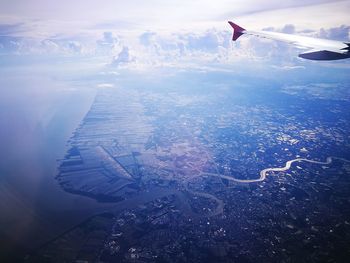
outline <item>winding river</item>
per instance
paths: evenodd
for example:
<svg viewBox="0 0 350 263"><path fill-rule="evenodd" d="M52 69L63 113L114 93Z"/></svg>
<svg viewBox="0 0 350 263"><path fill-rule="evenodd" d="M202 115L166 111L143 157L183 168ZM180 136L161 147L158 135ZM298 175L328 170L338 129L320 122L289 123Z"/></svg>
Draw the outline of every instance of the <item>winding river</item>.
<svg viewBox="0 0 350 263"><path fill-rule="evenodd" d="M240 183L250 183L261 182L265 180L269 172L283 172L289 170L294 162L306 162L310 163L323 165L327 165L331 164L334 159L340 160L344 162L350 162L349 160L343 158L335 157L327 157L326 161L325 162L306 159L304 158L299 158L288 161L286 163L284 167L270 168L263 169L260 173L260 177L256 179L239 179L229 176L213 173L201 173L200 176L202 175L213 176L221 178Z"/></svg>
<svg viewBox="0 0 350 263"><path fill-rule="evenodd" d="M218 205L214 211L208 216L214 216L222 213L223 211L224 205L223 201L214 196L210 194L196 191L190 190L188 185L190 181L197 177L204 176L210 176L217 177L238 183L255 183L264 181L267 177L270 172L282 172L286 171L290 169L293 163L298 162L306 162L314 164L325 165L329 165L335 160L339 160L345 162L350 163L350 160L342 158L336 157L327 157L325 162L319 161L311 160L303 158L297 158L286 162L285 167L267 168L260 171L260 177L255 179L239 179L229 176L216 173L212 173L202 172L196 176L189 179L186 183L186 190L191 193L195 195L213 199Z"/></svg>

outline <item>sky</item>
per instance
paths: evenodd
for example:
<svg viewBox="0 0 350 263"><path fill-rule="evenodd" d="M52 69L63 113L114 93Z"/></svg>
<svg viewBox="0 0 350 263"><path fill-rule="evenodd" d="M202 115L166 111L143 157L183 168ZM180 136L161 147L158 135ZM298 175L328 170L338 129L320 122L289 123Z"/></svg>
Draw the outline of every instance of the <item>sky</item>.
<svg viewBox="0 0 350 263"><path fill-rule="evenodd" d="M65 22L69 21L84 22L88 21L92 24L96 24L104 21L114 22L122 21L126 23L167 28L168 25L181 24L191 22L219 21L223 19L245 16L255 15L262 12L274 11L273 15L278 15L279 11L287 9L294 8L298 11L283 17L286 23L291 23L304 18L302 10L306 9L317 23L326 21L327 22L336 20L346 22L348 21L348 10L343 6L349 7L349 1L309 0L302 1L298 0L284 0L286 1L272 0L265 1L257 0L237 0L233 1L227 0L212 1L208 0L198 0L188 1L184 0L168 1L154 0L144 1L140 0L124 1L120 1L106 0L102 1L90 0L62 1L44 0L2 0L0 4L1 15L10 19L32 19L42 21L48 20ZM337 17L330 14L337 10ZM318 14L319 12L323 17L321 22ZM325 6L329 13L328 16L325 12ZM256 22L261 23L267 23L264 21ZM333 19L328 19L330 15Z"/></svg>
<svg viewBox="0 0 350 263"><path fill-rule="evenodd" d="M261 1L255 0L221 0L217 1L205 0L175 0L168 1L154 0L144 1L138 0L124 1L106 0L102 1L90 0L63 1L43 0L1 0L0 5L0 55L6 56L33 55L38 59L49 56L68 57L105 56L105 64L117 67L130 65L135 69L169 66L174 67L203 66L210 64L228 65L248 59L255 61L273 61L283 67L287 66L292 67L300 62L297 58L297 51L286 45L259 39L243 37L236 43L231 42L231 29L226 21L231 20L248 29L257 30L266 29L279 32L291 33L345 41L350 41L349 31L350 23L349 15L350 1L320 0L288 0L284 1L276 0Z"/></svg>

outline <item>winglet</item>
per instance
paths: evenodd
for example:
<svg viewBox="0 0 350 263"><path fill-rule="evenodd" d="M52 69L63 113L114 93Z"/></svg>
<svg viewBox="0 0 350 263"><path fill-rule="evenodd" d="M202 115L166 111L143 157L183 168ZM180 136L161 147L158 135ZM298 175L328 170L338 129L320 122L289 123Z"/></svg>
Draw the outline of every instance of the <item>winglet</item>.
<svg viewBox="0 0 350 263"><path fill-rule="evenodd" d="M230 21L227 22L232 26L233 30L233 35L232 40L235 41L243 34L244 34L245 29L241 27Z"/></svg>

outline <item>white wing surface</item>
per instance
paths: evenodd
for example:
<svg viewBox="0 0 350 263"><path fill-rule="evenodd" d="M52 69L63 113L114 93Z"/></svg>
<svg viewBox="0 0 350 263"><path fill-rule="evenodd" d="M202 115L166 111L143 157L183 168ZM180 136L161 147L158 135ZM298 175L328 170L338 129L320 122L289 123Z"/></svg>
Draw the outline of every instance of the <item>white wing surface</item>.
<svg viewBox="0 0 350 263"><path fill-rule="evenodd" d="M325 39L321 39L315 38L296 35L273 32L263 31L253 31L247 30L241 27L230 21L228 23L232 26L233 30L233 35L232 40L235 41L243 34L281 41L291 44L295 45L300 48L308 49L308 51L303 53L299 54L299 57L306 59L315 60L334 60L350 58L350 43Z"/></svg>

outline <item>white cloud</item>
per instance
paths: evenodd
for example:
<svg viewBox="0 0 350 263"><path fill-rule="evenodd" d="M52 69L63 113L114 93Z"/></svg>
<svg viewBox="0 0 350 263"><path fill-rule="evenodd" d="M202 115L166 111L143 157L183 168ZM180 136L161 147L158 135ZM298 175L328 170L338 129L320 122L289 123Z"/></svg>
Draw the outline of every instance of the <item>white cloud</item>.
<svg viewBox="0 0 350 263"><path fill-rule="evenodd" d="M147 31L142 33L136 38L138 41L125 42L129 49L122 52L114 58L112 64L126 66L131 63L130 68L134 69L137 68L182 67L198 68L204 65L228 66L243 63L266 63L273 68L282 71L300 70L305 68L305 63L313 63L298 58L298 54L302 51L292 45L281 42L247 36L243 36L236 42L231 41L232 31L222 30L222 31L213 28L198 32L174 32L170 33L162 31ZM288 24L278 28L269 28L271 30L298 34L296 27L292 24ZM336 31L338 31L332 28L319 31L308 30L306 34L319 35L321 31L326 33ZM133 59L129 58L129 50L133 50ZM322 66L328 66L324 62Z"/></svg>
<svg viewBox="0 0 350 263"><path fill-rule="evenodd" d="M112 66L117 66L124 65L126 64L134 61L134 58L130 55L129 50L130 49L126 46L124 46L120 53L116 56L114 57L112 62Z"/></svg>
<svg viewBox="0 0 350 263"><path fill-rule="evenodd" d="M266 62L283 71L299 69L301 59L297 57L300 51L293 46L284 43L248 36L243 36L236 42L231 41L232 31L227 27L221 30L213 28L189 31L178 30L174 31L160 30L137 32L125 32L99 31L96 36L73 35L57 34L49 38L0 37L0 43L3 47L0 53L33 54L43 54L63 56L88 56L101 57L108 64L119 68L124 67L143 69L162 67L200 67L204 65L230 65L242 63ZM350 27L346 26L334 27L328 29L300 31L295 25L290 23L277 27L270 27L269 30L299 34L299 33L316 36L335 37L345 36Z"/></svg>
<svg viewBox="0 0 350 263"><path fill-rule="evenodd" d="M283 49L285 58L295 50L283 44L254 39L250 40L242 38L238 43L231 43L229 29L226 20L231 19L251 29L260 29L266 27L273 29L279 28L281 32L293 33L308 29L313 29L308 33L324 37L340 39L349 35L349 26L344 26L348 21L348 11L350 7L350 1L306 0L302 1L290 0L283 1L275 0L262 1L254 0L221 0L217 1L205 0L187 1L183 0L171 1L151 0L118 1L106 0L102 2L90 0L65 1L35 0L31 1L9 0L2 0L0 6L0 43L3 47L2 52L70 54L79 55L89 54L106 55L111 56L117 54L126 46L133 50L135 56L151 65L159 65L161 60L168 63L177 60L196 59L199 57L205 61L231 61L240 57L249 57L255 59L277 56ZM331 28L330 32L325 29L317 34L319 28ZM119 63L117 57L115 63Z"/></svg>
<svg viewBox="0 0 350 263"><path fill-rule="evenodd" d="M98 84L97 87L100 88L113 88L115 85L111 83L100 83L102 84Z"/></svg>
<svg viewBox="0 0 350 263"><path fill-rule="evenodd" d="M275 69L285 71L297 70L301 70L305 69L305 66L297 65L283 65L279 66L273 65L272 68Z"/></svg>
<svg viewBox="0 0 350 263"><path fill-rule="evenodd" d="M81 53L82 51L82 46L79 42L75 41L69 41L68 44L68 49L72 51L74 53Z"/></svg>
<svg viewBox="0 0 350 263"><path fill-rule="evenodd" d="M322 28L319 33L319 37L324 38L338 40L350 40L350 26L342 25L338 27L329 28L331 29L326 29Z"/></svg>
<svg viewBox="0 0 350 263"><path fill-rule="evenodd" d="M112 54L110 53L116 50L121 48L119 46L121 43L119 37L113 35L113 32L108 31L103 33L103 38L96 41L97 46L96 51L99 54Z"/></svg>

